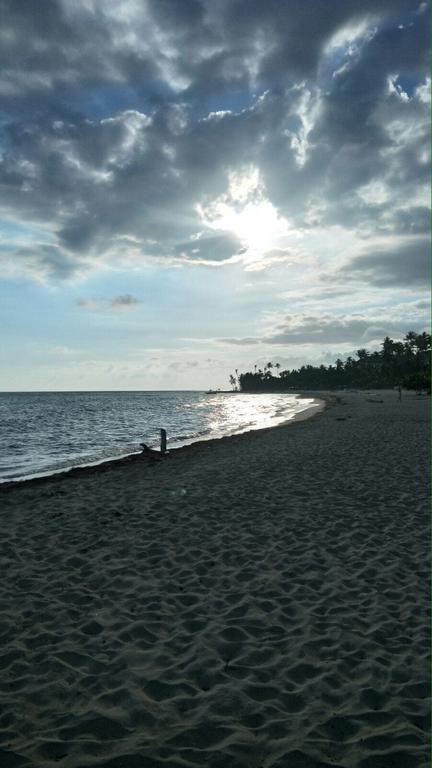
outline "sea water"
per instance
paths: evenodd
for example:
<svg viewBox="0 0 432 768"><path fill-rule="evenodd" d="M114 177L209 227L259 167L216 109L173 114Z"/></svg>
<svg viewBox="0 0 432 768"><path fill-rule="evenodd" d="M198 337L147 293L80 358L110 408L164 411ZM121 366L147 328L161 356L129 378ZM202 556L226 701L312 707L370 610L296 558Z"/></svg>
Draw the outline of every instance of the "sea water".
<svg viewBox="0 0 432 768"><path fill-rule="evenodd" d="M291 419L298 413L314 404L313 399L299 399L293 394L278 394L208 393L193 391L126 392L86 392L0 393L0 482L53 473L79 466L96 463L140 451L140 443L144 442L151 447L159 447L160 428L167 429L168 449L203 440L241 433L250 430L270 427Z"/></svg>

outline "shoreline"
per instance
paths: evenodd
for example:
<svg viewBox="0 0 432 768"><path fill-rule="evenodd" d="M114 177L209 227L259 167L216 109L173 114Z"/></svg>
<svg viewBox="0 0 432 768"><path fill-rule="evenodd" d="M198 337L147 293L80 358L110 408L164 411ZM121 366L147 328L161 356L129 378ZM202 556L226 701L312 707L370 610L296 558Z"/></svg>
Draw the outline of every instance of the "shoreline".
<svg viewBox="0 0 432 768"><path fill-rule="evenodd" d="M16 488L25 485L38 485L50 482L62 481L72 478L103 473L117 467L123 467L138 462L150 465L157 461L161 461L180 452L197 445L205 445L224 440L241 437L252 433L275 429L309 419L318 414L326 407L327 401L331 401L330 393L319 398L305 393L295 393L296 399L313 399L314 403L290 418L271 426L253 429L247 429L243 431L211 438L194 440L173 448L169 448L165 456L149 458L143 455L142 451L138 451L111 458L98 460L92 463L73 466L67 469L9 480L0 481L0 494L3 492L7 493L12 491Z"/></svg>

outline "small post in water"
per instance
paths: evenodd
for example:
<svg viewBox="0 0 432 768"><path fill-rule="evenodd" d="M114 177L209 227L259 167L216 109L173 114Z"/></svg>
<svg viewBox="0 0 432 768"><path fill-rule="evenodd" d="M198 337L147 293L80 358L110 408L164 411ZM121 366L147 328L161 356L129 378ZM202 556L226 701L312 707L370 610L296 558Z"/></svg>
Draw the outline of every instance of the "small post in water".
<svg viewBox="0 0 432 768"><path fill-rule="evenodd" d="M161 454L167 453L166 452L166 448L167 434L165 429L161 428L160 431L161 438L160 441L160 450Z"/></svg>

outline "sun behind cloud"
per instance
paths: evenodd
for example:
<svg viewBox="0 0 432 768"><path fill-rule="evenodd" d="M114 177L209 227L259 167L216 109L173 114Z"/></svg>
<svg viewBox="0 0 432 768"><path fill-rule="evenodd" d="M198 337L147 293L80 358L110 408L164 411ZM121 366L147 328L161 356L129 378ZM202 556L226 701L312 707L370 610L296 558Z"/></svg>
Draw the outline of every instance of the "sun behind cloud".
<svg viewBox="0 0 432 768"><path fill-rule="evenodd" d="M259 169L254 166L249 166L237 171L231 171L228 175L228 188L226 192L207 204L197 206L197 210L204 225L212 230L230 232L238 238L243 247L238 260L242 261L248 270L258 263L265 266L266 254L270 255L269 262L270 264L276 250L280 253L296 239L300 237L301 233L292 228L287 220L267 197L264 184L261 178Z"/></svg>

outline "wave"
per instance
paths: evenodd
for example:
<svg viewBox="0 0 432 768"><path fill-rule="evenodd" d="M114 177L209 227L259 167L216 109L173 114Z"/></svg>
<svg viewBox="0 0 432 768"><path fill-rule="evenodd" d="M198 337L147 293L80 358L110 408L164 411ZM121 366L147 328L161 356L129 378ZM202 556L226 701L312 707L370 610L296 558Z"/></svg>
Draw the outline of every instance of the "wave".
<svg viewBox="0 0 432 768"><path fill-rule="evenodd" d="M95 466L104 462L140 453L143 442L153 448L159 448L161 425L167 430L168 448L177 448L197 441L239 434L250 430L270 427L291 419L300 411L309 407L313 400L298 400L295 395L220 395L213 399L200 392L178 393L124 393L20 393L19 402L14 394L1 393L0 428L5 439L0 449L0 483L58 474L77 467Z"/></svg>

